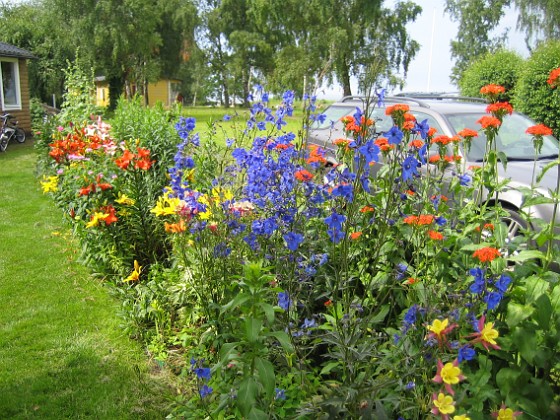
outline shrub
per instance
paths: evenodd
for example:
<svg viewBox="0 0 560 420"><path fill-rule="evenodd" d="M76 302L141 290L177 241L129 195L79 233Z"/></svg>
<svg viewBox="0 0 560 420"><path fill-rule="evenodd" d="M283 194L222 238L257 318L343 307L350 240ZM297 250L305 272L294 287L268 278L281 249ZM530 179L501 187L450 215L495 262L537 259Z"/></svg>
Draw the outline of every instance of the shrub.
<svg viewBox="0 0 560 420"><path fill-rule="evenodd" d="M481 87L491 84L501 85L506 89L506 93L502 97L503 100L510 101L515 92L515 88L524 60L516 53L512 51L502 50L494 53L488 53L481 58L472 63L463 73L459 81L460 90L462 95L473 97L483 97L480 93Z"/></svg>
<svg viewBox="0 0 560 420"><path fill-rule="evenodd" d="M557 93L551 89L547 82L550 71L560 66L560 41L550 41L539 46L527 61L524 66L519 79L514 99L514 104L518 110L528 115L537 121L546 125L552 129L557 137L560 133L560 98Z"/></svg>

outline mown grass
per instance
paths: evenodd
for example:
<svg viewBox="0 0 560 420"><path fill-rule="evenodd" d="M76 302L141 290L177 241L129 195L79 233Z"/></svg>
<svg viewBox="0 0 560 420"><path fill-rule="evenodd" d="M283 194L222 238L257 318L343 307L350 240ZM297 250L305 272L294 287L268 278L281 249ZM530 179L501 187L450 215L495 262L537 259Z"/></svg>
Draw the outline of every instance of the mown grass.
<svg viewBox="0 0 560 420"><path fill-rule="evenodd" d="M139 344L124 336L117 317L118 303L112 299L99 281L91 278L85 268L76 262L76 249L60 214L48 197L42 195L39 184L34 174L35 156L31 142L20 145L10 144L6 152L0 155L0 307L0 418L26 419L30 418L53 419L73 418L112 419L164 419L170 397L162 374L152 371L147 359Z"/></svg>

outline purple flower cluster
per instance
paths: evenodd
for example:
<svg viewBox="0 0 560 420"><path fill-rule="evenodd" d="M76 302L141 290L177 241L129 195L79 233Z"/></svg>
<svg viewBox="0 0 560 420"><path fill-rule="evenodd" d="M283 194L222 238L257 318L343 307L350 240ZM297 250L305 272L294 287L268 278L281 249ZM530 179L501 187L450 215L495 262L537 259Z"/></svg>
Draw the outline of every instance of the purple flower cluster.
<svg viewBox="0 0 560 420"><path fill-rule="evenodd" d="M496 278L493 276L486 276L486 270L478 267L469 270L469 274L473 277L473 282L469 288L470 292L476 295L486 303L488 310L496 309L501 301L511 282L511 277L505 274L503 274Z"/></svg>

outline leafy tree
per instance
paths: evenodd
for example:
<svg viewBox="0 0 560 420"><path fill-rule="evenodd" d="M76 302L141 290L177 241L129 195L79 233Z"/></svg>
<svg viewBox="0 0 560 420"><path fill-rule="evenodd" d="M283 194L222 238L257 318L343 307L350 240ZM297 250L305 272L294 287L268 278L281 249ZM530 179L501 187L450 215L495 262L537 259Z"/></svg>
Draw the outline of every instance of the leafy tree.
<svg viewBox="0 0 560 420"><path fill-rule="evenodd" d="M560 38L560 0L515 0L515 5L519 11L518 22L518 27L525 32L525 38L528 48L531 50L538 44L539 40L547 40Z"/></svg>
<svg viewBox="0 0 560 420"><path fill-rule="evenodd" d="M550 71L556 68L560 67L560 40L544 42L533 52L526 62L520 76L516 89L514 100L514 104L518 110L528 115L540 123L542 123L553 129L556 136L560 135L560 97L557 91L550 88L547 82Z"/></svg>
<svg viewBox="0 0 560 420"><path fill-rule="evenodd" d="M506 91L502 98L503 100L511 101L514 95L516 84L523 67L524 60L520 55L515 52L506 50L501 50L494 53L487 53L469 65L463 73L459 83L460 90L462 95L474 97L484 96L480 94L480 88L489 84L497 84L505 87Z"/></svg>
<svg viewBox="0 0 560 420"><path fill-rule="evenodd" d="M491 36L493 30L497 29L504 12L504 8L510 4L512 0L446 0L445 10L453 20L459 23L459 30L456 39L451 42L451 55L455 60L455 64L452 70L451 80L455 83L459 83L463 72L471 62L489 52L493 52L503 47L507 36L507 31L496 37Z"/></svg>

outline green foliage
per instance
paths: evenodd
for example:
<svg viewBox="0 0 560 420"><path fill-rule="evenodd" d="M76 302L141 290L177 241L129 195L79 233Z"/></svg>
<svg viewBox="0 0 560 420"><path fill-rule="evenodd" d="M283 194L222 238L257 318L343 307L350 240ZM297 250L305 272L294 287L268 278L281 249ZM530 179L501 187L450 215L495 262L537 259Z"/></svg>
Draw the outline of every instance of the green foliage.
<svg viewBox="0 0 560 420"><path fill-rule="evenodd" d="M541 45L527 60L519 77L514 100L514 104L518 110L528 115L538 122L542 123L551 128L557 137L560 133L560 99L558 95L547 83L550 71L560 66L560 43L557 41L551 41Z"/></svg>
<svg viewBox="0 0 560 420"><path fill-rule="evenodd" d="M525 31L525 40L527 44L534 48L538 45L540 41L544 41L557 39L560 34L560 2L557 0L513 0L519 12L519 17L518 22L519 28Z"/></svg>
<svg viewBox="0 0 560 420"><path fill-rule="evenodd" d="M515 87L521 73L524 62L523 58L513 51L502 50L495 52L486 54L470 64L462 74L459 83L461 94L465 96L476 97L483 97L480 93L480 88L489 84L494 84L503 86L506 90L505 94L501 95L501 100L510 101L513 99L515 92Z"/></svg>

